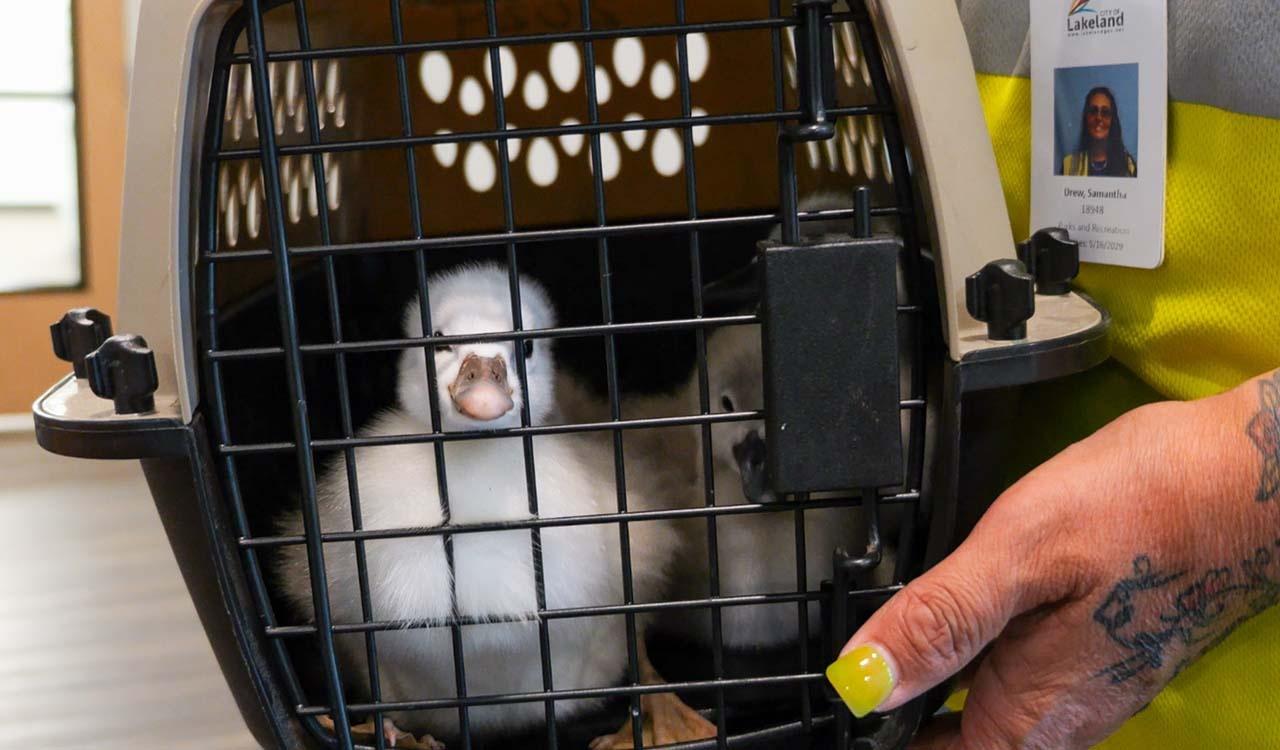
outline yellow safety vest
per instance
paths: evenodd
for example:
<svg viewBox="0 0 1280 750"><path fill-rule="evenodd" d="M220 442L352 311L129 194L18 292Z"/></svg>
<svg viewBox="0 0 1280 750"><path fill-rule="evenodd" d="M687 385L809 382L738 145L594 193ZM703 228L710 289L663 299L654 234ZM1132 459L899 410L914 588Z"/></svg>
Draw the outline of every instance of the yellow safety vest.
<svg viewBox="0 0 1280 750"><path fill-rule="evenodd" d="M1255 375L1280 366L1280 119L1236 113L1219 107L1174 100L1170 102L1165 257L1160 269L1144 270L1086 264L1077 285L1103 303L1113 315L1113 356L1128 372L1107 368L1076 381L1069 393L1059 384L1046 386L1071 403L1079 421L1100 421L1152 398L1194 399L1227 390ZM1280 748L1280 607L1274 607L1240 627L1231 637L1173 680L1157 698L1100 747L1104 750L1178 750ZM1029 235L1030 81L1018 75L978 74L978 85L998 163L1015 238Z"/></svg>

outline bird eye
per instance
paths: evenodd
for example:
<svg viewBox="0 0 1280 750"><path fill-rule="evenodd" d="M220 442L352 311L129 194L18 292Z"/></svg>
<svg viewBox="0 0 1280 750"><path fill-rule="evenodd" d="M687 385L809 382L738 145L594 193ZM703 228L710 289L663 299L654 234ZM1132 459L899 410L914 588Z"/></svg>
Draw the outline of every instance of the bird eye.
<svg viewBox="0 0 1280 750"><path fill-rule="evenodd" d="M523 355L526 360L530 359L534 350L534 341L527 339L522 342L523 351Z"/></svg>
<svg viewBox="0 0 1280 750"><path fill-rule="evenodd" d="M725 412L732 412L736 411L733 402L728 395L723 395L721 401L721 405Z"/></svg>
<svg viewBox="0 0 1280 750"><path fill-rule="evenodd" d="M434 349L438 352L447 352L452 351L452 346L446 345L437 345ZM436 337L439 337L444 335L439 329L432 334Z"/></svg>

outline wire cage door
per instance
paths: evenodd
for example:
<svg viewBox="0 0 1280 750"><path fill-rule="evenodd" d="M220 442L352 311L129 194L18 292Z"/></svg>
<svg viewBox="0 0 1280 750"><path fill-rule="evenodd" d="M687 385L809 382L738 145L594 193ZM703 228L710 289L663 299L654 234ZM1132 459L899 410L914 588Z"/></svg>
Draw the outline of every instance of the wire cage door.
<svg viewBox="0 0 1280 750"><path fill-rule="evenodd" d="M575 746L643 710L642 697L673 691L702 710L716 734L687 747L850 747L860 740L885 748L906 740L920 711L857 724L824 686L821 668L862 618L921 569L928 505L922 493L932 273L922 256L907 153L873 27L862 4L756 2L693 8L677 0L660 9L596 0L569 3L246 0L227 19L218 42L200 161L197 296L202 405L217 468L218 498L230 510L255 613L273 656L268 675L294 708L281 737L343 748L391 745L379 727L389 714L448 711L450 747ZM905 461L891 482L798 493L777 502L727 502L713 481L714 430L769 421L767 403L740 409L712 393L707 348L719 332L769 324L755 299L730 305L723 293L765 240L799 248L807 235L891 236L902 280L884 296L901 335L894 340ZM459 538L511 532L527 537L537 606L520 621L535 636L541 665L534 687L474 694L469 689L467 641L493 621L453 608L446 617L398 619L380 615L369 582L369 559L380 543L439 540L453 572ZM518 426L496 431L441 430L435 350L479 342L551 343L561 364L599 398L605 413L592 419L539 421L524 400ZM480 522L452 521L448 445L499 439L519 441L528 517ZM363 452L420 445L433 460L444 522L428 528L369 526L362 513ZM614 489L609 513L548 517L539 488L538 441L574 433L590 434L607 445ZM616 538L622 600L563 607L548 601L542 537L577 526L607 528ZM628 441L655 428L693 431L702 481L695 507L638 509L629 504ZM507 275L512 330L466 335L439 333L431 320L431 279L442 270L475 260L496 261ZM636 595L633 542L646 523L700 523L707 583L704 595L646 600ZM789 590L722 591L726 561L719 548L725 526L747 517L785 517L792 530ZM563 686L551 664L559 625L601 616L621 620L626 665L616 684ZM690 661L706 668L656 685L642 679L643 623L681 610L707 612L710 640ZM378 644L419 631L440 631L454 667L449 695L387 686ZM758 670L722 637L725 611L771 605L793 612L799 637L774 654L785 666ZM363 431L377 413L395 405L395 362L408 350L425 358L431 419L422 430L389 438ZM815 586L805 519L829 510L859 519L858 536L816 553L831 566L830 580ZM270 570L287 548L305 549L311 611L300 613L283 601ZM633 394L668 390L684 378L696 385L696 408L658 417L628 415ZM521 316L527 276L543 284L561 314L558 325L530 328ZM335 470L345 474L350 520L336 530L322 523L323 485ZM535 706L541 720L509 736L486 735L478 715ZM356 576L336 583L327 562L339 547L352 549ZM281 533L273 519L295 503L302 533ZM400 314L416 297L419 335L406 334ZM335 597L358 601L358 618L335 616ZM575 701L602 706L594 718L565 709ZM527 384L526 358L515 356L513 376ZM805 196L834 191L840 200L814 205ZM677 668L688 651L670 650L665 659ZM761 694L780 709L761 711ZM637 720L632 743L645 743Z"/></svg>

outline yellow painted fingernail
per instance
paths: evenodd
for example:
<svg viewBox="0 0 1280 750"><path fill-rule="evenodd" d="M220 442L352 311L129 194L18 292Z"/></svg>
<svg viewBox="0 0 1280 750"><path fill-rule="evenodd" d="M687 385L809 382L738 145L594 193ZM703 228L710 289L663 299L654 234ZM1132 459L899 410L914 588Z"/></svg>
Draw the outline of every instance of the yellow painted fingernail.
<svg viewBox="0 0 1280 750"><path fill-rule="evenodd" d="M840 658L829 666L826 671L827 678L855 717L861 718L872 712L885 701L893 690L895 682L891 669L879 651L870 646L859 646Z"/></svg>

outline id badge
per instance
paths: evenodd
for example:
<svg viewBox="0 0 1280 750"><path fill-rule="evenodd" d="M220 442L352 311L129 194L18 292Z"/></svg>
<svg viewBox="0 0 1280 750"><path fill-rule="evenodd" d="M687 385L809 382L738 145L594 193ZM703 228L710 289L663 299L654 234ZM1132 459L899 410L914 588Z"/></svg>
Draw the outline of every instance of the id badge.
<svg viewBox="0 0 1280 750"><path fill-rule="evenodd" d="M1031 227L1064 227L1079 244L1082 261L1153 269L1163 262L1167 119L1167 12L1165 0L1030 0L1032 94Z"/></svg>

